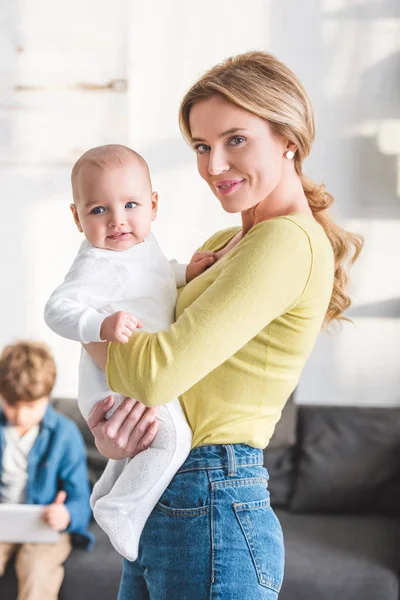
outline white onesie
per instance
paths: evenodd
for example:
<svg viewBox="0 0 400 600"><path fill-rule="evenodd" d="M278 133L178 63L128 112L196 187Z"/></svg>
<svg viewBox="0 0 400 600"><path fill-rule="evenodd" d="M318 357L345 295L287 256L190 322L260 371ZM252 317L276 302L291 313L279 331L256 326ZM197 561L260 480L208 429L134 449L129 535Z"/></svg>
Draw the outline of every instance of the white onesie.
<svg viewBox="0 0 400 600"><path fill-rule="evenodd" d="M144 330L153 332L165 329L173 322L177 288L185 283L185 266L166 259L154 237L151 233L143 242L121 252L93 247L87 240L83 241L77 256L64 281L52 294L45 307L45 321L52 330L63 337L85 343L100 341L100 328L105 317L117 311L124 311L132 314L144 323ZM140 534L151 511L190 451L192 436L178 399L160 408L157 416L160 426L152 446L128 461L116 461L110 460L103 474L94 487L91 502L95 518L107 533L115 548L129 560L136 560ZM115 399L111 414L124 398L110 391L105 374L95 363L86 351L82 348L79 370L78 404L86 420L95 403L112 394Z"/></svg>

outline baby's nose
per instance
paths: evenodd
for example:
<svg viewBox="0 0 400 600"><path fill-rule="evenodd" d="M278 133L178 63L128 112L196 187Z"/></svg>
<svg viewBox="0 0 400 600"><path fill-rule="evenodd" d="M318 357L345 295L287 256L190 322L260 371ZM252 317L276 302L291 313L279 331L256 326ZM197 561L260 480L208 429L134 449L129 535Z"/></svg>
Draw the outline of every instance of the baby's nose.
<svg viewBox="0 0 400 600"><path fill-rule="evenodd" d="M123 224L125 221L125 215L116 213L110 216L110 225L115 227L116 226Z"/></svg>

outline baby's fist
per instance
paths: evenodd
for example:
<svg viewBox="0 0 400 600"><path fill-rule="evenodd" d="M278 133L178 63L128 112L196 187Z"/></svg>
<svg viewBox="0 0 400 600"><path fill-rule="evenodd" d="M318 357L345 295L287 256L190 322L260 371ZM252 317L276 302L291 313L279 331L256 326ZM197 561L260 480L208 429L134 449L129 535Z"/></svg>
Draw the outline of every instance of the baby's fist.
<svg viewBox="0 0 400 600"><path fill-rule="evenodd" d="M210 251L206 251L204 252L197 252L192 256L191 260L186 269L186 279L188 283L196 277L202 273L216 262L217 258L215 253Z"/></svg>
<svg viewBox="0 0 400 600"><path fill-rule="evenodd" d="M128 313L121 311L119 311L105 318L101 324L100 333L100 337L102 341L125 343L127 343L133 332L136 328L140 328L144 325L136 317Z"/></svg>

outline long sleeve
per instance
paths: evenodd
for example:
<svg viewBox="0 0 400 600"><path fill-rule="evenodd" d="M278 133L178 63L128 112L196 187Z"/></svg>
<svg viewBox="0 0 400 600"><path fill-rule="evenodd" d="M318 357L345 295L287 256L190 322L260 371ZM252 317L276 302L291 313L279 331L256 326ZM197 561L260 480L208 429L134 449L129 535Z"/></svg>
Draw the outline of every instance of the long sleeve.
<svg viewBox="0 0 400 600"><path fill-rule="evenodd" d="M313 264L312 248L307 232L291 219L282 217L255 225L234 249L221 259L220 272L213 282L191 303L168 329L155 334L134 332L127 345L110 344L107 371L109 386L115 391L135 398L149 406L163 404L182 394L232 356L272 321L293 308L301 299L307 287ZM218 267L218 262L210 270Z"/></svg>
<svg viewBox="0 0 400 600"><path fill-rule="evenodd" d="M91 342L101 341L100 334L101 325L106 315L97 309L110 304L114 300L121 299L123 284L118 274L108 261L101 257L95 255L90 252L80 252L76 258L63 283L52 293L45 307L44 318L47 325L60 336L80 342L84 344Z"/></svg>

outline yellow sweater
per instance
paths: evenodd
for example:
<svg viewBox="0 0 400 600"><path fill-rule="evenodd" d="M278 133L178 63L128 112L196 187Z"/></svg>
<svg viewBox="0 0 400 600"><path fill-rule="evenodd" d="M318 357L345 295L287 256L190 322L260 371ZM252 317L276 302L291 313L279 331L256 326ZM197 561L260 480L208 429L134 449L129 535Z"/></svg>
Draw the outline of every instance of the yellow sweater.
<svg viewBox="0 0 400 600"><path fill-rule="evenodd" d="M166 330L154 334L134 332L128 344L110 343L107 370L108 381L112 390L135 398L149 406L161 405L179 397L193 433L193 447L206 444L244 443L261 449L267 445L286 401L296 385L305 362L313 347L324 318L332 292L334 265L332 248L321 226L308 214L295 213L291 215L272 219L255 225L229 253L182 289L176 307L176 322ZM199 249L216 251L224 247L241 228L236 227L216 233Z"/></svg>

